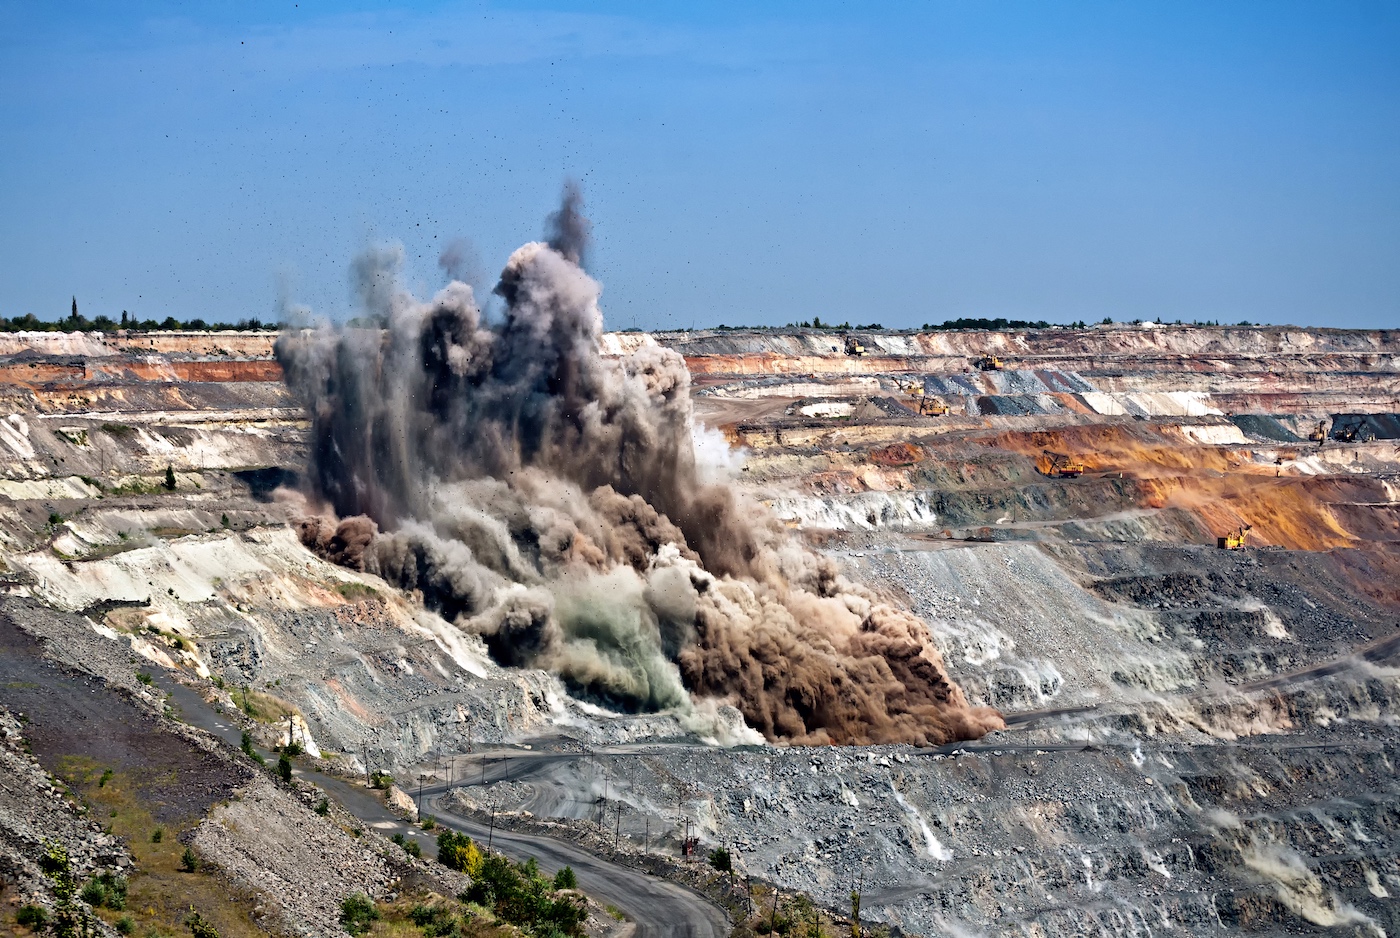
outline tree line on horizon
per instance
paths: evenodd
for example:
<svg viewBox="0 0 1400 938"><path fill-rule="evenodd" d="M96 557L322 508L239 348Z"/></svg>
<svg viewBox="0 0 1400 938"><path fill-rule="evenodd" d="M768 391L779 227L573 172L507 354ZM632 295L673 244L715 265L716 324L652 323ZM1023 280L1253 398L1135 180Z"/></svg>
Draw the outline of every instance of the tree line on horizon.
<svg viewBox="0 0 1400 938"><path fill-rule="evenodd" d="M278 323L265 323L257 318L242 319L235 323L207 322L200 317L182 321L170 315L159 321L152 319L139 320L123 310L119 321L103 314L90 319L80 314L74 297L69 316L58 320L43 320L30 313L12 318L0 317L0 333L25 332L112 332L125 330L142 332L157 331L229 331L274 330L280 328Z"/></svg>

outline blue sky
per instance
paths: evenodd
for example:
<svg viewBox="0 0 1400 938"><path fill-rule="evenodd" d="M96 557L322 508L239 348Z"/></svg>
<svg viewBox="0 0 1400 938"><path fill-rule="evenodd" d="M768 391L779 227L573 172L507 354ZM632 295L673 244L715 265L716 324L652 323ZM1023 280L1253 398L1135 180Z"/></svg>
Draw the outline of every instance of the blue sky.
<svg viewBox="0 0 1400 938"><path fill-rule="evenodd" d="M0 315L64 316L75 293L84 313L215 319L275 318L283 296L337 318L352 314L348 264L368 244L401 241L409 258L408 281L423 295L442 283L437 254L452 238L469 238L484 291L514 246L538 236L567 176L581 180L597 236L591 260L611 327L667 328L821 318L904 327L962 316L1071 320L1157 318L1400 327L1400 4L1386 3L659 3L14 3L0 3Z"/></svg>

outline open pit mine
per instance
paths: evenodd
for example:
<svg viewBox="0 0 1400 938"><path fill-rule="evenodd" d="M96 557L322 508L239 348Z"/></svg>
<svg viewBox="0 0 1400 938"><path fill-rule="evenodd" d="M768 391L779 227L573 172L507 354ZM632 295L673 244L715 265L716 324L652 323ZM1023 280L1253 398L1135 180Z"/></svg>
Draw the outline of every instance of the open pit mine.
<svg viewBox="0 0 1400 938"><path fill-rule="evenodd" d="M512 856L577 871L590 934L798 933L816 915L829 935L850 934L854 891L867 935L1400 935L1400 332L1155 325L915 333L799 329L603 333L595 288L565 251L535 245L516 253L502 280L507 319L488 326L461 284L424 303L391 291L376 298L386 330L0 335L0 672L0 921L33 906L62 911L50 853L59 844L82 882L124 882L126 913L90 889L77 901L105 935L127 914L145 934L184 934L191 904L223 935L341 933L345 898L361 892L389 916L411 896L460 893L467 879L438 863L420 811ZM291 742L290 785L255 761ZM734 869L718 874L707 858L722 847Z"/></svg>

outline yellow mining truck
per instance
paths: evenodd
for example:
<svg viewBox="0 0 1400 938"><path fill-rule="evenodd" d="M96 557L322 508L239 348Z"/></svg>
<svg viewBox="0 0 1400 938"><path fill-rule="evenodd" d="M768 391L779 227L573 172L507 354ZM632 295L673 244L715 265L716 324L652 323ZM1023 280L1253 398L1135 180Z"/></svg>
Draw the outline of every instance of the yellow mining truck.
<svg viewBox="0 0 1400 938"><path fill-rule="evenodd" d="M1247 533L1252 527L1246 523L1235 530L1222 537L1217 538L1217 546L1219 549L1236 550L1245 547Z"/></svg>

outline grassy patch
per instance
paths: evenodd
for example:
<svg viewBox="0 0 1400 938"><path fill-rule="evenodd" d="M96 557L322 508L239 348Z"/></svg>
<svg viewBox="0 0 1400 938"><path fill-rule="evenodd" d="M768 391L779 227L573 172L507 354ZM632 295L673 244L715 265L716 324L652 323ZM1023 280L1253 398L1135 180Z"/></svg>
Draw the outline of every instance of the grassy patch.
<svg viewBox="0 0 1400 938"><path fill-rule="evenodd" d="M138 476L123 478L110 492L115 496L138 495L152 495L162 490L158 481L148 480Z"/></svg>
<svg viewBox="0 0 1400 938"><path fill-rule="evenodd" d="M60 776L87 805L93 816L105 819L112 833L124 839L137 865L127 879L122 911L104 907L98 914L115 926L122 917L130 918L133 934L173 938L190 934L185 924L192 907L225 938L253 938L267 934L252 924L253 899L235 890L226 880L210 871L193 873L182 870L185 847L177 835L192 828L200 819L194 817L163 826L155 821L133 778L85 758L69 757L61 763Z"/></svg>
<svg viewBox="0 0 1400 938"><path fill-rule="evenodd" d="M338 583L335 590L345 599L350 602L356 602L377 597L379 593L373 587L357 582L351 581Z"/></svg>
<svg viewBox="0 0 1400 938"><path fill-rule="evenodd" d="M231 695L234 702L248 716L260 722L273 724L286 723L288 716L294 714L299 715L299 710L291 704L267 693L247 688L234 690Z"/></svg>
<svg viewBox="0 0 1400 938"><path fill-rule="evenodd" d="M467 903L433 894L423 894L404 898L392 903L379 903L375 906L378 917L363 934L368 938L504 938L520 935L519 931L501 926L490 912L478 905Z"/></svg>

